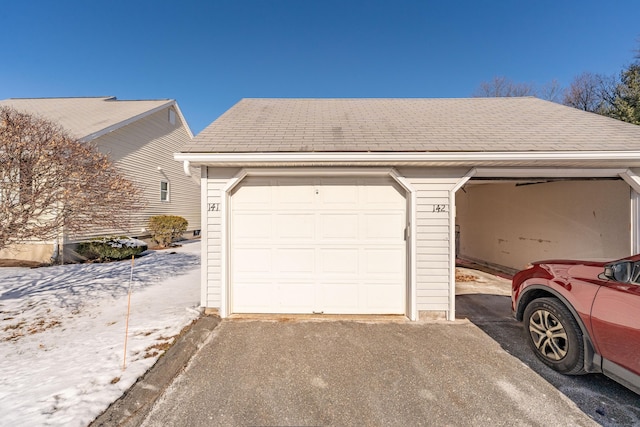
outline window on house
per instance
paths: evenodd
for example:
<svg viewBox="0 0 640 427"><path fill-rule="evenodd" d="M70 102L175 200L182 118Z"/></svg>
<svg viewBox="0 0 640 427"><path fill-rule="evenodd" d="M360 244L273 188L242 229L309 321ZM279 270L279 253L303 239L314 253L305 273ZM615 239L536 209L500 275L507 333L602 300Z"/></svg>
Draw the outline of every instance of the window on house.
<svg viewBox="0 0 640 427"><path fill-rule="evenodd" d="M169 201L169 183L166 181L161 181L160 190L160 200L163 201Z"/></svg>
<svg viewBox="0 0 640 427"><path fill-rule="evenodd" d="M171 125L175 125L176 123L176 113L174 109L170 108L169 111L168 115L169 113L168 119Z"/></svg>

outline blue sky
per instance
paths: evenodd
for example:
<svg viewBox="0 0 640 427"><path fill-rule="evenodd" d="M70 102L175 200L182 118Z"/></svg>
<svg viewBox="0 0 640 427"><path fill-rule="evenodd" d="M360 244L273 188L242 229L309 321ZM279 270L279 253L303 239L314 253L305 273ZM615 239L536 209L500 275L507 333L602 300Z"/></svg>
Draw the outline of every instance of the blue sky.
<svg viewBox="0 0 640 427"><path fill-rule="evenodd" d="M614 74L630 63L640 45L640 1L636 0L438 0L321 0L212 0L208 1L174 0L26 0L3 2L0 18L0 35L3 47L0 59L0 98L27 97L116 96L120 99L176 99L195 134L243 97L470 97L482 82L497 76L506 76L515 81L541 85L555 78L566 87L575 76L583 72Z"/></svg>

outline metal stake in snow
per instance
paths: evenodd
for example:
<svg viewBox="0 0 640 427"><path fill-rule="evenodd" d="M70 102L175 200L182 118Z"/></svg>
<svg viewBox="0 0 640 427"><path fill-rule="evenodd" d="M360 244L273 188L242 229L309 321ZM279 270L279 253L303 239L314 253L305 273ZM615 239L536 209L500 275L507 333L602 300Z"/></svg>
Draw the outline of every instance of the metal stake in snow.
<svg viewBox="0 0 640 427"><path fill-rule="evenodd" d="M126 368L127 341L128 339L128 329L130 310L131 301L132 285L132 280L134 264L134 257L132 254L131 263L131 268L129 284L128 293L128 300L127 309L126 322L125 333L124 350L123 365L122 370L124 371Z"/></svg>

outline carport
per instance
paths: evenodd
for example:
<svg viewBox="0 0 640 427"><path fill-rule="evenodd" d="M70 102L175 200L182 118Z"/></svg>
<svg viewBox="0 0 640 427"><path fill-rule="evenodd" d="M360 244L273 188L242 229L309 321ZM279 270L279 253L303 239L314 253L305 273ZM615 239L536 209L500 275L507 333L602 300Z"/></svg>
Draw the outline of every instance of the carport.
<svg viewBox="0 0 640 427"><path fill-rule="evenodd" d="M513 272L536 260L557 258L592 259L618 259L638 252L637 176L630 170L603 169L567 170L530 169L522 170L479 170L456 194L456 230L457 256L464 260L482 264L504 271Z"/></svg>

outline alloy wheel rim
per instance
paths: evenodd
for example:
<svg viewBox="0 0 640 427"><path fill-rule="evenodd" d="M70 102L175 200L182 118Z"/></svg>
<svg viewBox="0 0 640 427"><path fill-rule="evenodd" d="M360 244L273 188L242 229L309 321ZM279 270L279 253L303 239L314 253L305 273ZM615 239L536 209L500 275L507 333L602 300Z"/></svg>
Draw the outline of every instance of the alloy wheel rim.
<svg viewBox="0 0 640 427"><path fill-rule="evenodd" d="M540 353L545 357L554 361L558 361L562 359L566 356L568 349L568 343L566 330L555 315L548 311L543 309L539 309L534 312L530 318L529 323L529 331L535 346Z"/></svg>

